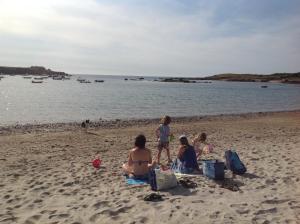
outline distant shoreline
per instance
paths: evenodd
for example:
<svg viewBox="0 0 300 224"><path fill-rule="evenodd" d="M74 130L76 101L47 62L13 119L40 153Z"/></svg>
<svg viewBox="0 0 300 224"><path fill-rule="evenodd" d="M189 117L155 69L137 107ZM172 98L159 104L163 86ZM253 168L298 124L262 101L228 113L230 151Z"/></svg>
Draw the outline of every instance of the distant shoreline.
<svg viewBox="0 0 300 224"><path fill-rule="evenodd" d="M76 131L81 130L81 121L74 121L76 122L44 123L30 123L26 124L4 125L0 125L0 135L8 135L14 133L28 133L45 132ZM209 115L197 116L184 116L172 117L172 123L180 123L200 121L223 120L233 120L239 118L243 118L245 119L255 117L263 117L273 115L300 113L300 109L296 110L281 111L259 112L250 112L246 113ZM91 120L89 127L92 129L113 128L125 128L134 126L154 124L158 124L160 119L160 118L147 118L143 119L123 119L101 120L95 121Z"/></svg>
<svg viewBox="0 0 300 224"><path fill-rule="evenodd" d="M159 76L158 75L159 79L153 81L166 82L193 83L196 83L196 81L204 81L205 83L209 83L209 81L223 81L246 82L265 82L263 83L274 82L292 84L300 84L300 72L290 73L286 73L282 72L280 73L266 74L232 73L226 73L209 76L199 77L182 77L178 76L170 77ZM64 72L57 71L53 71L42 66L18 67L0 66L0 75L38 75L61 76L72 76ZM143 75L132 76L128 76L124 75L123 78L128 79L125 77L141 77L138 79L142 80L144 79ZM81 74L75 74L80 76Z"/></svg>
<svg viewBox="0 0 300 224"><path fill-rule="evenodd" d="M192 83L196 83L196 81L206 81L206 83L209 81L221 81L242 82L250 82L271 83L275 83L296 84L300 84L300 72L296 73L276 73L267 75L249 74L238 74L232 73L220 74L211 76L195 78L192 77L188 78L184 77L178 78L177 77L171 78L162 78L157 81L166 82L171 82Z"/></svg>

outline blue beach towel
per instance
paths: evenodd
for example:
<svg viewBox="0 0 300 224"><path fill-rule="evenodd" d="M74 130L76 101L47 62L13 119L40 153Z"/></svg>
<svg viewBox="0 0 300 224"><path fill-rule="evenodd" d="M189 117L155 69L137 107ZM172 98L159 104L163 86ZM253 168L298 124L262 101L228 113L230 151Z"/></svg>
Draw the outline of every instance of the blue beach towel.
<svg viewBox="0 0 300 224"><path fill-rule="evenodd" d="M148 184L148 180L144 179L145 180L139 179L137 179L126 177L126 179L125 179L127 184L130 185L146 185Z"/></svg>

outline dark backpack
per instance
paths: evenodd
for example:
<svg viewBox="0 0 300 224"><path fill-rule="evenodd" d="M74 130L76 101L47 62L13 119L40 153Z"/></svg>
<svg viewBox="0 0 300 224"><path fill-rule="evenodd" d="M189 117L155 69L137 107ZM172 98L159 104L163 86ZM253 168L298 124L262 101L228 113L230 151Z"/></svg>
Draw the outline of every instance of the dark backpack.
<svg viewBox="0 0 300 224"><path fill-rule="evenodd" d="M238 155L235 151L230 150L226 150L228 151L225 151L226 165L226 167L230 170L235 174L244 174L247 170L245 166L241 161Z"/></svg>

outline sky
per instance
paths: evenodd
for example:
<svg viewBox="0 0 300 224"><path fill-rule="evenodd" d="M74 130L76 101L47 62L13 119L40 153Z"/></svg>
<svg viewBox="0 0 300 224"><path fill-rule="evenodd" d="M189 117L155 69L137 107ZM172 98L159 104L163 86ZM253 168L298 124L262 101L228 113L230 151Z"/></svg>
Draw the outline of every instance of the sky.
<svg viewBox="0 0 300 224"><path fill-rule="evenodd" d="M40 65L53 70L63 71L73 74L132 75L153 76L188 76L198 77L223 73L247 73L268 74L276 72L300 72L300 0L166 0L36 0L0 0L0 66L18 66L27 67L33 65Z"/></svg>

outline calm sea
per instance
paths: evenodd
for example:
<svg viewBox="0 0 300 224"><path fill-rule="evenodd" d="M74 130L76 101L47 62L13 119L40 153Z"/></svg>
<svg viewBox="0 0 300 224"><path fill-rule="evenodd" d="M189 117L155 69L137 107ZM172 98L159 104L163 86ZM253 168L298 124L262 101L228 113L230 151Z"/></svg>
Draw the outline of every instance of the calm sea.
<svg viewBox="0 0 300 224"><path fill-rule="evenodd" d="M161 117L162 115L179 116L208 115L236 113L291 110L300 109L300 85L268 83L248 83L215 81L211 83L170 83L154 82L152 77L142 81L125 81L123 77L95 76L85 76L80 77L90 80L92 83L80 83L76 81L79 76L72 76L71 80L57 80L47 79L41 84L34 84L20 76L5 77L0 82L0 125L34 123L66 122L79 121L86 119L96 120L103 119L153 118ZM95 83L94 79L103 79L105 83ZM261 88L261 85L267 85L269 88Z"/></svg>

